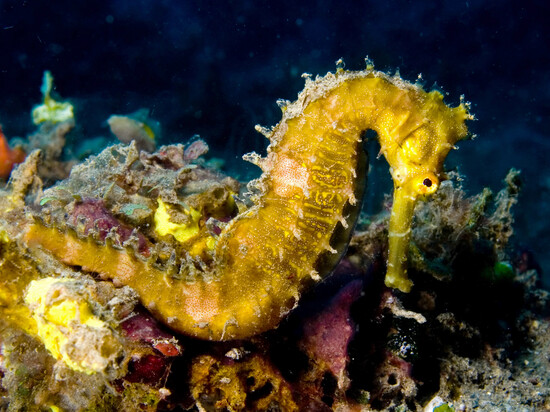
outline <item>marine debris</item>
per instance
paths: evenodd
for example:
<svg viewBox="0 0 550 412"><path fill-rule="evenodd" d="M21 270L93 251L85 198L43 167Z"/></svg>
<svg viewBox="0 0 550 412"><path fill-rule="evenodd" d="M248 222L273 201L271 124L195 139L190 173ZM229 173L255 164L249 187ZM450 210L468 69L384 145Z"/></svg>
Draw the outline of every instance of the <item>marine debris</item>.
<svg viewBox="0 0 550 412"><path fill-rule="evenodd" d="M34 150L12 173L8 186L0 191L0 393L10 410L171 410L177 407L188 410L417 410L466 410L489 400L474 395L479 385L490 386L489 370L501 377L498 386L523 389L534 375L521 366L536 359L531 347L544 347L550 326L540 315L547 309L548 293L537 289L537 271L511 257L512 213L521 185L518 171L512 170L496 197L487 189L475 196L465 195L457 174L443 171L444 160L457 141L467 137L468 104L447 107L441 94L375 70L370 63L364 71L337 71L307 82L296 102L281 102L283 119L271 129L256 127L271 140L265 159L253 152L243 157L262 168L262 177L248 184L248 196L237 180L209 167L202 157L209 148L202 139L165 146L150 154L136 139L109 147L82 162L62 159L65 134L74 127L74 119L56 122L56 115L44 121L26 145ZM359 216L366 182L367 157L362 146L365 130L374 129L394 181L393 199L379 216ZM550 403L547 372L530 403L538 407ZM60 164L59 173L48 174L43 165ZM45 76L45 102L52 86ZM542 370L548 359L536 361ZM476 377L467 367L476 364ZM70 169L68 178L60 171Z"/></svg>

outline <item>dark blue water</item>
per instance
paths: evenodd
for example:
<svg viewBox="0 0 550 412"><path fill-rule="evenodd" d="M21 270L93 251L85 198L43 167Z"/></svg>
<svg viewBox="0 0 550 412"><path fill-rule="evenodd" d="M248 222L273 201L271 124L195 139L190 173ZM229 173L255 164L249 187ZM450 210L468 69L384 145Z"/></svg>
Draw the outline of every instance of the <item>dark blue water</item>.
<svg viewBox="0 0 550 412"><path fill-rule="evenodd" d="M451 154L448 164L466 173L465 185L473 194L486 184L497 190L509 167L522 168L525 184L516 214L517 242L534 250L543 267L550 273L550 222L547 216L550 206L550 55L549 2L544 0L460 1L313 1L299 2L146 0L78 1L0 0L0 121L9 137L24 136L33 130L29 113L32 106L40 102L40 84L43 70L52 70L58 94L74 102L80 136L109 135L105 121L112 113L129 113L146 106L163 125L163 142L183 141L198 133L208 142L214 155L227 157L229 171L247 176L239 155L250 150L262 151L266 142L253 128L255 124L271 125L277 122L280 114L275 102L277 98L294 99L303 86L302 72L323 74L334 69L334 61L343 56L348 69L362 69L367 54L379 70L399 70L404 79L415 80L420 72L428 89L434 85L448 93L447 101L456 104L463 93L477 118L470 128L479 137L473 142L461 142L459 151ZM372 187L380 193L387 189L387 183L374 183ZM373 197L373 210L381 197Z"/></svg>

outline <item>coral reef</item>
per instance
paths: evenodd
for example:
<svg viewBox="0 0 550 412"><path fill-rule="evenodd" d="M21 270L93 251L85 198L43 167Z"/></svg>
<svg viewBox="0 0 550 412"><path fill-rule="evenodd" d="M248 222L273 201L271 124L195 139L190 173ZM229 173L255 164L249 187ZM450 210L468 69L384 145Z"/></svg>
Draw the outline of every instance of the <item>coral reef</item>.
<svg viewBox="0 0 550 412"><path fill-rule="evenodd" d="M75 125L74 120L45 119L23 146L30 154L13 171L8 185L0 191L0 408L11 410L197 410L201 411L330 410L505 410L534 410L548 407L548 358L539 355L549 348L548 293L538 288L540 274L534 257L514 247L512 210L521 189L520 172L511 169L499 194L486 189L471 197L464 192L459 174L443 172L443 161L456 142L466 136L467 104L450 109L439 94L369 68L359 72L338 71L307 82L296 103L282 102L283 120L272 129L257 128L271 139L266 159L250 153L244 157L262 168L262 176L248 185L248 197L238 181L208 166L203 157L209 148L202 139L166 146L151 154L132 137L130 143L111 146L80 163L64 154L65 136ZM394 196L379 215L359 216L366 175L366 158L361 147L364 129L375 129L394 182Z"/></svg>

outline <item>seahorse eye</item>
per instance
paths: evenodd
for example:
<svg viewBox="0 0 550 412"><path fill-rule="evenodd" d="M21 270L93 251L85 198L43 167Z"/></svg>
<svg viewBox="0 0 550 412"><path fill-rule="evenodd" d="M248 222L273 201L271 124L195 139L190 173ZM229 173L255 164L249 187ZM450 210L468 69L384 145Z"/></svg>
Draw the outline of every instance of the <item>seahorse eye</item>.
<svg viewBox="0 0 550 412"><path fill-rule="evenodd" d="M428 173L417 177L414 181L413 187L417 194L422 195L430 195L437 191L439 183L438 177L433 174L428 172Z"/></svg>

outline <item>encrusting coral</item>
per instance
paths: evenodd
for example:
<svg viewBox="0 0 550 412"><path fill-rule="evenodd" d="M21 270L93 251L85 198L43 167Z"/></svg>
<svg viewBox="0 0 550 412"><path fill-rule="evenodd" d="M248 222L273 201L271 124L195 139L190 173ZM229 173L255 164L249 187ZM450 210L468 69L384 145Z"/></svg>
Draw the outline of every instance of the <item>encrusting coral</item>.
<svg viewBox="0 0 550 412"><path fill-rule="evenodd" d="M209 355L204 355L197 358L192 366L190 383L193 388L193 396L199 406L205 410L271 410L296 411L300 410L293 398L291 387L270 364L267 360L257 355L250 356L243 360L219 359Z"/></svg>
<svg viewBox="0 0 550 412"><path fill-rule="evenodd" d="M356 72L339 69L313 81L308 78L296 102L284 104L282 121L271 130L262 129L271 141L266 159L252 153L244 157L262 168L264 174L250 186L259 191L254 197L255 204L220 227L221 233L217 234L202 206L202 226L213 230L187 235L169 252L172 272L160 269L133 251L118 248L70 233L45 222L30 223L25 230L24 240L28 247L45 249L63 262L131 287L137 291L141 301L156 317L178 332L206 339L221 340L244 338L274 328L296 304L305 287L329 274L346 248L359 211L366 177L366 157L361 147L361 133L368 129L376 130L381 149L389 163L395 186L393 207L390 222L387 285L408 291L412 285L406 274L407 251L413 210L418 198L435 192L444 178L443 163L447 154L456 142L468 135L464 123L470 117L465 104L449 109L438 91L426 92L419 86L369 68ZM198 217L189 207L180 203L184 225L197 225ZM156 219L157 231L154 242L160 245L170 233L158 226L168 227L166 220ZM177 210L175 199L155 200L157 204L148 203L147 208L158 210L169 200ZM202 242L198 248L192 244Z"/></svg>
<svg viewBox="0 0 550 412"><path fill-rule="evenodd" d="M30 309L37 326L37 334L44 343L49 352L57 359L61 360L72 369L90 374L97 372L104 372L108 368L118 368L117 362L122 358L122 346L120 340L106 321L95 315L92 311L86 292L86 283L75 279L48 277L30 282L25 297L25 303Z"/></svg>

